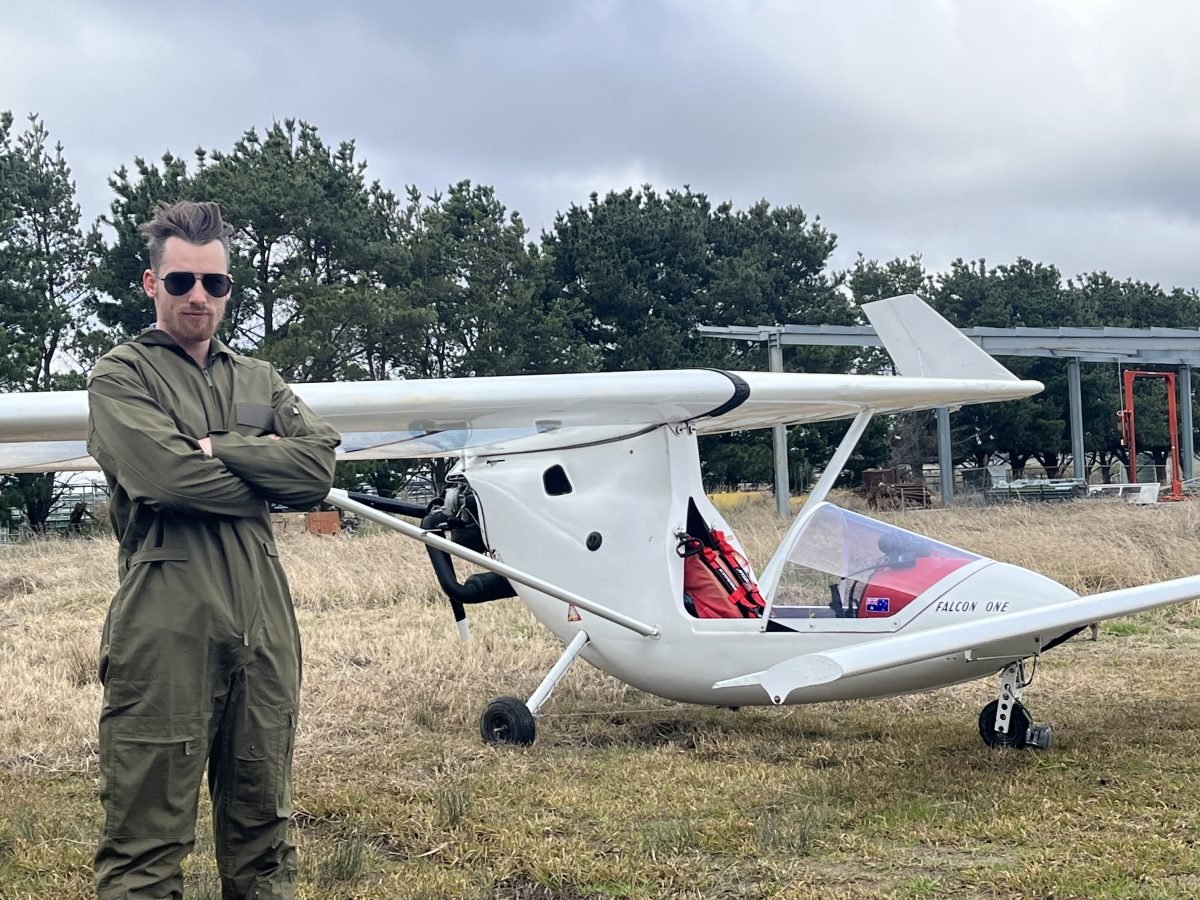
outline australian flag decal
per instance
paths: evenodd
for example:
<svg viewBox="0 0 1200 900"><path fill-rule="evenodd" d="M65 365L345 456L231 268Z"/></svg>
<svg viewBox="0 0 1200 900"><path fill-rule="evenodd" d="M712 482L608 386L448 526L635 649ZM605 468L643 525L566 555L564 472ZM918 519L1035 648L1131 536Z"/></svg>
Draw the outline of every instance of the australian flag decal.
<svg viewBox="0 0 1200 900"><path fill-rule="evenodd" d="M886 597L867 597L865 600L865 608L867 613L880 613L887 614L890 610L890 600Z"/></svg>

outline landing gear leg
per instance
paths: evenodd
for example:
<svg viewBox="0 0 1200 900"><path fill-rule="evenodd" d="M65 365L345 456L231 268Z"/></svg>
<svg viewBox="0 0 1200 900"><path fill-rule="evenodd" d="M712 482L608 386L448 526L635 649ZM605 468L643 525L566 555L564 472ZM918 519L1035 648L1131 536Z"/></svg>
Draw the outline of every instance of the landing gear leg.
<svg viewBox="0 0 1200 900"><path fill-rule="evenodd" d="M503 743L530 746L536 738L535 716L589 640L585 631L579 631L526 703L515 697L505 696L493 699L486 707L481 717L480 727L483 740L488 743Z"/></svg>
<svg viewBox="0 0 1200 900"><path fill-rule="evenodd" d="M1005 668L1001 674L1000 696L983 708L979 718L979 730L982 738L989 747L1048 749L1052 740L1052 733L1049 726L1034 724L1027 710L1020 701L1022 689L1030 683L1025 676L1023 660Z"/></svg>

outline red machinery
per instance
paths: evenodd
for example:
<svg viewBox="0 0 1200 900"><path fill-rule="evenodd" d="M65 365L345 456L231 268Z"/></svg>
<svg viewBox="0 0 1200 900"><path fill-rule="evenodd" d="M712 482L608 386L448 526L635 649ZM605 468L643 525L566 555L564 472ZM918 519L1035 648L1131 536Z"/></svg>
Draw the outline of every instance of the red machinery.
<svg viewBox="0 0 1200 900"><path fill-rule="evenodd" d="M1170 494L1160 499L1181 500L1185 499L1182 489L1182 477L1179 453L1179 442L1177 422L1176 389L1176 374L1172 372L1125 370L1123 374L1123 390L1124 408L1118 412L1123 441L1128 451L1130 481L1138 484L1136 436L1134 421L1134 405L1133 384L1136 377L1159 378L1166 380L1170 450Z"/></svg>

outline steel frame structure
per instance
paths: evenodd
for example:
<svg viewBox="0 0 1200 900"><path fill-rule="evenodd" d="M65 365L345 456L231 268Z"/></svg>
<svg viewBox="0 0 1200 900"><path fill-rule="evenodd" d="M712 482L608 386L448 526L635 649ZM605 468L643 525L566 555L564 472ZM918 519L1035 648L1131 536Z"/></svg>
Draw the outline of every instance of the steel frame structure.
<svg viewBox="0 0 1200 900"><path fill-rule="evenodd" d="M1083 362L1141 366L1154 365L1175 366L1177 371L1177 407L1179 414L1178 432L1182 479L1193 478L1194 443L1191 392L1191 368L1200 365L1200 330L1172 328L1009 328L975 327L960 330L993 356L1014 356L1064 359L1067 363L1073 474L1076 479L1085 480L1080 367ZM705 337L767 344L770 371L782 371L782 349L783 345L882 347L873 327L866 325L701 326L697 330ZM943 503L953 498L953 476L948 408L937 409L939 460ZM781 517L789 515L789 488L786 458L786 428L779 426L774 429L775 472L777 509Z"/></svg>

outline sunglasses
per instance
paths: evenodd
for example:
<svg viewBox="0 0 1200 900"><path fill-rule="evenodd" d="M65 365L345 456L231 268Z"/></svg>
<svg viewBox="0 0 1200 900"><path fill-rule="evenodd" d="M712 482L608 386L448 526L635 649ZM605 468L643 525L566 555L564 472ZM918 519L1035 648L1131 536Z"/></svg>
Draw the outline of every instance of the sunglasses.
<svg viewBox="0 0 1200 900"><path fill-rule="evenodd" d="M198 277L202 284L204 291L213 298L220 298L229 294L231 290L233 281L229 275L212 273L198 275L190 272L172 272L163 276L159 276L169 294L173 296L182 296L191 291Z"/></svg>

